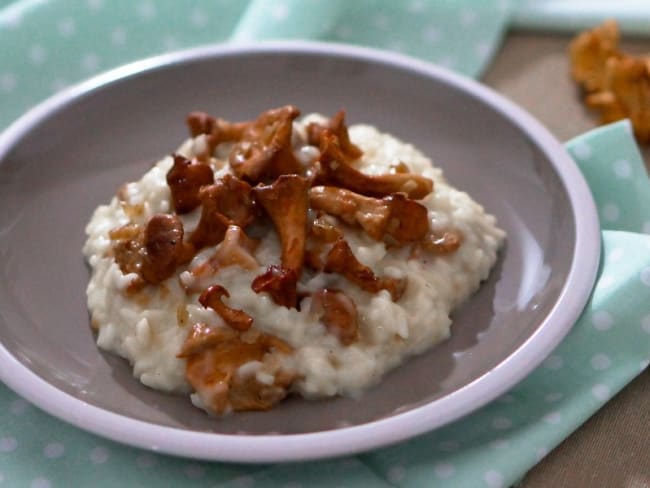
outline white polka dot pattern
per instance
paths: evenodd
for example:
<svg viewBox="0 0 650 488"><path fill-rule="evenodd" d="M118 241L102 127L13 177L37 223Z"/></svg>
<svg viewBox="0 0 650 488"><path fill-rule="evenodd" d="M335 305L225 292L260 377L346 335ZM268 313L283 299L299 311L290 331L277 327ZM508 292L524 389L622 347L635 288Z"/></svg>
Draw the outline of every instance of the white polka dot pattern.
<svg viewBox="0 0 650 488"><path fill-rule="evenodd" d="M0 453L4 452L5 453L15 451L18 445L18 444L17 440L13 437L4 437L0 438Z"/></svg>
<svg viewBox="0 0 650 488"><path fill-rule="evenodd" d="M81 65L84 70L88 72L93 72L98 68L99 64L99 59L97 55L93 53L86 53L81 59Z"/></svg>
<svg viewBox="0 0 650 488"><path fill-rule="evenodd" d="M625 250L622 248L615 248L609 253L608 257L608 261L611 263L616 263L620 261L625 257Z"/></svg>
<svg viewBox="0 0 650 488"><path fill-rule="evenodd" d="M46 478L42 477L38 477L38 478L33 479L31 483L30 484L30 488L50 488L51 486L51 482Z"/></svg>
<svg viewBox="0 0 650 488"><path fill-rule="evenodd" d="M32 46L29 50L29 59L33 65L42 65L45 60L47 55L45 50L41 44L37 44Z"/></svg>
<svg viewBox="0 0 650 488"><path fill-rule="evenodd" d="M497 430L504 430L508 429L512 427L512 422L509 418L503 417L497 417L493 419L492 423L492 427Z"/></svg>
<svg viewBox="0 0 650 488"><path fill-rule="evenodd" d="M126 31L124 27L117 25L112 31L110 35L111 43L115 46L121 46L125 44L127 40L127 35Z"/></svg>
<svg viewBox="0 0 650 488"><path fill-rule="evenodd" d="M620 210L618 206L614 203L606 203L602 208L602 215L605 220L612 222L618 220L620 215Z"/></svg>
<svg viewBox="0 0 650 488"><path fill-rule="evenodd" d="M405 470L403 466L399 465L396 465L389 468L387 472L387 478L389 482L394 483L398 483L404 479L405 475Z"/></svg>
<svg viewBox="0 0 650 488"><path fill-rule="evenodd" d="M87 0L87 5L90 10L94 10L95 11L100 10L103 6L103 0Z"/></svg>
<svg viewBox="0 0 650 488"><path fill-rule="evenodd" d="M650 315L647 315L641 319L641 326L642 330L649 334L650 334Z"/></svg>
<svg viewBox="0 0 650 488"><path fill-rule="evenodd" d="M615 276L609 275L602 275L600 279L597 284L598 289L603 290L605 290L613 286L616 282L617 281Z"/></svg>
<svg viewBox="0 0 650 488"><path fill-rule="evenodd" d="M492 449L507 449L510 445L508 440L506 439L494 439L496 440L490 442L489 445Z"/></svg>
<svg viewBox="0 0 650 488"><path fill-rule="evenodd" d="M609 368L611 364L611 359L605 354L600 353L595 355L591 358L591 365L593 369L597 371L601 371Z"/></svg>
<svg viewBox="0 0 650 488"><path fill-rule="evenodd" d="M594 397L599 400L604 401L610 398L610 389L607 385L603 384L597 384L592 387L591 391Z"/></svg>
<svg viewBox="0 0 650 488"><path fill-rule="evenodd" d="M237 488L251 488L253 487L255 483L255 479L253 477L249 476L239 476L233 480L233 485Z"/></svg>
<svg viewBox="0 0 650 488"><path fill-rule="evenodd" d="M503 475L499 472L495 470L490 470L485 473L484 478L485 484L490 488L503 488L505 484L504 481Z"/></svg>
<svg viewBox="0 0 650 488"><path fill-rule="evenodd" d="M642 269L640 274L640 278L642 282L645 286L650 286L650 267L645 267L647 268Z"/></svg>
<svg viewBox="0 0 650 488"><path fill-rule="evenodd" d="M56 442L47 444L43 450L43 455L47 458L51 459L60 458L65 453L65 448L63 444Z"/></svg>
<svg viewBox="0 0 650 488"><path fill-rule="evenodd" d="M540 447L536 449L535 453L536 461L538 462L542 460L548 453L549 452L548 448L544 447Z"/></svg>
<svg viewBox="0 0 650 488"><path fill-rule="evenodd" d="M198 8L193 8L190 12L189 18L190 22L194 27L199 28L203 28L209 24L209 18L206 12Z"/></svg>
<svg viewBox="0 0 650 488"><path fill-rule="evenodd" d="M156 9L155 5L152 1L146 0L148 1L143 1L138 4L137 9L137 13L140 18L145 21L152 20L156 15Z"/></svg>
<svg viewBox="0 0 650 488"><path fill-rule="evenodd" d="M476 24L477 20L477 15L475 11L466 7L465 9L461 9L460 14L460 22L463 27L468 28Z"/></svg>
<svg viewBox="0 0 650 488"><path fill-rule="evenodd" d="M426 42L433 44L438 42L441 40L442 36L440 29L434 26L427 26L422 33L422 39Z"/></svg>
<svg viewBox="0 0 650 488"><path fill-rule="evenodd" d="M449 479L455 474L456 470L452 464L448 463L437 463L434 467L434 471L436 478L441 479Z"/></svg>
<svg viewBox="0 0 650 488"><path fill-rule="evenodd" d="M595 329L602 331L609 330L613 325L613 319L610 313L606 311L603 310L599 311L595 311L592 317L592 322Z"/></svg>
<svg viewBox="0 0 650 488"><path fill-rule="evenodd" d="M592 150L590 146L585 142L579 142L573 146L573 153L578 159L582 160L586 160L592 156Z"/></svg>
<svg viewBox="0 0 650 488"><path fill-rule="evenodd" d="M16 86L17 82L16 77L13 73L2 73L0 76L0 88L3 91L8 93L13 91Z"/></svg>
<svg viewBox="0 0 650 488"><path fill-rule="evenodd" d="M89 457L92 464L97 465L105 464L108 460L110 455L108 449L102 446L98 446L93 448L90 452Z"/></svg>
<svg viewBox="0 0 650 488"><path fill-rule="evenodd" d="M544 399L546 403L555 403L561 400L564 396L562 393L558 392L550 392L552 393L547 393L544 398Z"/></svg>
<svg viewBox="0 0 650 488"><path fill-rule="evenodd" d="M622 159L614 162L613 167L615 175L619 178L624 179L632 177L632 169L630 163L626 160Z"/></svg>
<svg viewBox="0 0 650 488"><path fill-rule="evenodd" d="M549 424L554 425L560 423L562 419L561 413L557 411L553 411L543 416L542 420L546 423Z"/></svg>
<svg viewBox="0 0 650 488"><path fill-rule="evenodd" d="M57 23L57 29L60 35L64 37L70 37L75 34L76 28L75 21L71 18L65 18Z"/></svg>

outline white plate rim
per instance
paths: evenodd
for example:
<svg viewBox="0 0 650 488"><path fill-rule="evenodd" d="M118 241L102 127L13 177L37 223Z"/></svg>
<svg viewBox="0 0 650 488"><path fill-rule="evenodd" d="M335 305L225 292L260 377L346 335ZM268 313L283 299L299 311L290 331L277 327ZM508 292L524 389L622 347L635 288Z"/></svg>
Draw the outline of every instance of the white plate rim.
<svg viewBox="0 0 650 488"><path fill-rule="evenodd" d="M235 435L198 432L152 424L111 412L85 402L49 384L21 363L0 342L0 379L17 393L50 414L83 429L118 442L153 451L196 459L247 463L301 461L353 454L393 444L440 427L465 416L492 401L522 380L550 354L566 335L580 315L592 291L600 261L601 239L598 213L590 190L583 176L562 145L534 118L515 104L484 85L444 68L396 53L351 45L306 41L270 41L250 44L221 44L197 47L134 62L103 73L53 96L30 110L0 134L0 162L26 132L69 102L111 83L140 73L191 60L269 52L288 52L361 59L398 68L441 80L475 96L523 130L547 156L564 185L572 208L576 231L572 264L558 300L539 328L514 352L486 374L455 392L421 407L361 425L314 433L279 435Z"/></svg>

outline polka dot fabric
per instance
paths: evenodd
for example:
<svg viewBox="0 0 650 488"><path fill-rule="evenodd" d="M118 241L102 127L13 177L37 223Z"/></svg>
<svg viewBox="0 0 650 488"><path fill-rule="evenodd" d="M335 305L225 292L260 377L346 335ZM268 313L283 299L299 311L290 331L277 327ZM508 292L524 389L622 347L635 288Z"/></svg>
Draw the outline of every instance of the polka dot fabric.
<svg viewBox="0 0 650 488"><path fill-rule="evenodd" d="M509 487L650 363L650 311L646 299L650 285L650 251L650 237L650 186L627 122L592 131L567 145L592 187L602 218L604 254L598 283L582 317L562 345L537 370L513 390L464 420L399 445L349 458L297 464L247 466L198 462L151 453L119 445L76 429L41 412L0 384L0 486L35 488L136 486L175 487L225 486L234 488L331 486L416 487ZM53 92L97 72L145 56L192 45L215 42L273 38L305 38L356 43L397 50L444 64L468 75L478 75L495 49L508 13L508 2L467 0L431 2L420 0L400 2L362 0L352 3L341 0L269 1L199 0L186 7L179 2L144 0L53 0L46 2L0 0L0 46L11 48L0 50L0 128Z"/></svg>
<svg viewBox="0 0 650 488"><path fill-rule="evenodd" d="M426 0L395 2L388 0L225 0L195 0L189 3L165 0L52 0L47 2L28 0L9 1L0 0L0 46L11 47L0 51L0 129L37 102L58 91L91 75L128 62L169 51L208 43L237 42L276 39L306 39L357 44L394 50L441 64L472 77L479 74L497 48L508 17L510 0L461 0L433 2Z"/></svg>
<svg viewBox="0 0 650 488"><path fill-rule="evenodd" d="M570 152L580 167L590 186L597 195L602 229L622 230L650 234L650 199L647 194L650 187L645 167L634 162L641 157L635 151L627 157L621 154L618 147L610 143L607 137L600 137L612 131L608 126L595 130L575 144L570 146ZM617 130L626 132L632 130L628 123L624 123ZM609 259L620 260L623 256L618 251ZM598 164L602 160L606 160L608 164Z"/></svg>

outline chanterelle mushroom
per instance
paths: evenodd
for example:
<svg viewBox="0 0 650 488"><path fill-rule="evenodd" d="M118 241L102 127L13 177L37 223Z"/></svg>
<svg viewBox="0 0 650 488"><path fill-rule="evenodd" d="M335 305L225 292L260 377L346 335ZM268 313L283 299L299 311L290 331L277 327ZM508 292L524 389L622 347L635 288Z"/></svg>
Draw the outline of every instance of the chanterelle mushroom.
<svg viewBox="0 0 650 488"><path fill-rule="evenodd" d="M282 369L282 356L291 353L292 348L277 337L251 329L243 333L225 328L211 328L204 324L196 324L189 333L178 357L187 359L185 377L198 395L205 408L217 414L223 414L230 411L253 410L266 410L282 400L287 395L289 387L295 378L295 374ZM271 384L259 382L255 374L242 374L240 367L247 363L257 362L261 370L274 377Z"/></svg>
<svg viewBox="0 0 650 488"><path fill-rule="evenodd" d="M297 308L298 304L297 283L297 277L295 271L275 265L270 265L264 273L256 277L251 284L251 288L257 293L267 292L272 298L276 304L290 308Z"/></svg>
<svg viewBox="0 0 650 488"><path fill-rule="evenodd" d="M253 254L253 253L259 242L247 236L244 232L241 227L234 225L229 225L223 240L212 256L207 261L213 269L216 269L235 265L247 270L251 270L256 269L259 265Z"/></svg>
<svg viewBox="0 0 650 488"><path fill-rule="evenodd" d="M617 22L609 21L589 31L582 33L573 40L569 50L571 61L571 72L574 79L583 86L586 91L593 92L605 89L607 85L607 72L606 68L607 60L613 57L618 58L621 54L618 47L620 37Z"/></svg>
<svg viewBox="0 0 650 488"><path fill-rule="evenodd" d="M212 185L202 187L199 192L199 197L202 206L199 224L190 237L190 241L198 249L205 246L218 244L222 240L229 225L233 224L243 228L253 221L255 214L255 205L251 195L251 187L245 182L231 175L226 174Z"/></svg>
<svg viewBox="0 0 650 488"><path fill-rule="evenodd" d="M335 242L339 238L344 236L338 226L338 219L319 212L316 218L314 219L309 228L309 234L313 236L320 241L326 243L331 243Z"/></svg>
<svg viewBox="0 0 650 488"><path fill-rule="evenodd" d="M245 130L253 123L249 121L241 122L230 122L220 118L215 118L206 113L197 111L190 113L187 117L186 121L192 137L196 137L202 134L206 135L206 141L208 145L208 153L212 154L217 145L223 142L235 142L241 139Z"/></svg>
<svg viewBox="0 0 650 488"><path fill-rule="evenodd" d="M390 294L393 301L397 301L402 295L406 286L406 280L388 277L377 277L371 269L359 262L346 241L341 238L336 241L327 255L324 266L323 271L330 273L338 273L364 290L375 294L381 290L387 290Z"/></svg>
<svg viewBox="0 0 650 488"><path fill-rule="evenodd" d="M223 286L214 284L207 288L199 297L199 301L203 307L213 309L228 325L234 329L242 331L248 330L251 326L253 322L253 318L242 310L230 308L221 301L223 297L230 297L229 293Z"/></svg>
<svg viewBox="0 0 650 488"><path fill-rule="evenodd" d="M183 240L184 233L182 223L177 216L164 214L156 214L149 220L144 228L136 225L129 225L111 231L109 235L114 242L113 247L115 259L123 273L136 273L146 282L152 284L161 283L172 275L178 265L190 261L192 249Z"/></svg>
<svg viewBox="0 0 650 488"><path fill-rule="evenodd" d="M281 261L282 267L294 270L300 277L303 260L306 230L308 203L308 182L302 177L295 175L282 175L271 185L253 187L253 193L257 201L268 214L279 236L282 248Z"/></svg>
<svg viewBox="0 0 650 488"><path fill-rule="evenodd" d="M608 123L625 118L629 118L639 141L646 143L650 142L650 59L637 58L627 55L623 55L619 57L612 57L605 63L606 84L602 91L588 95L586 99L587 105L599 111L601 123Z"/></svg>
<svg viewBox="0 0 650 488"><path fill-rule="evenodd" d="M287 174L300 174L304 173L304 168L294 155L291 144L293 121L301 112L295 107L289 105L264 112L252 123L244 131L240 140L233 148L229 158L230 165L237 176L251 183L268 182L275 180L279 176Z"/></svg>
<svg viewBox="0 0 650 488"><path fill-rule="evenodd" d="M570 43L571 73L574 79L587 93L585 101L588 106L599 112L601 124L608 123L626 118L631 120L636 138L643 143L650 143L650 57L628 54L619 49L620 36L617 21L609 20L598 26L580 34Z"/></svg>
<svg viewBox="0 0 650 488"><path fill-rule="evenodd" d="M340 342L346 346L358 339L358 317L355 303L343 292L339 290L329 289L322 289L312 294L311 308L310 312L319 316L319 320L323 323L330 332L337 336Z"/></svg>
<svg viewBox="0 0 650 488"><path fill-rule="evenodd" d="M114 256L115 260L123 274L127 274L134 273L140 275L142 263L144 233L142 227L136 224L128 224L110 230L108 235L111 240L111 250Z"/></svg>
<svg viewBox="0 0 650 488"><path fill-rule="evenodd" d="M419 199L423 198L433 191L433 180L420 175L408 173L401 173L374 175L364 174L346 163L337 137L327 129L321 136L321 156L314 166L315 184L334 186L348 189L363 195L375 197L382 197L395 193L405 193L410 199Z"/></svg>
<svg viewBox="0 0 650 488"><path fill-rule="evenodd" d="M221 342L230 341L239 338L239 332L229 327L211 327L203 323L197 323L192 326L177 356L180 358L186 358L204 351L216 345Z"/></svg>
<svg viewBox="0 0 650 488"><path fill-rule="evenodd" d="M283 299L282 304L289 307L296 306L295 293L296 281L300 277L304 260L308 203L308 183L306 179L296 175L282 175L272 184L253 188L253 193L257 201L268 214L279 236L282 249L281 256L281 266L267 272L263 280L254 282L254 290L269 291L274 290L281 285ZM278 304L278 296L271 293Z"/></svg>
<svg viewBox="0 0 650 488"><path fill-rule="evenodd" d="M260 242L247 236L240 226L233 225L229 225L222 242L218 246L214 253L206 261L191 269L189 273L190 278L186 279L182 278L182 283L188 293L193 293L199 291L207 286L212 278L218 273L220 269L230 266L238 266L246 270L253 270L258 268L259 264L254 255L255 249Z"/></svg>
<svg viewBox="0 0 650 488"><path fill-rule="evenodd" d="M144 245L145 251L142 267L142 278L149 283L159 283L172 276L177 266L188 259L189 255L188 249L183 240L184 233L182 223L177 216L158 214L152 217L147 224L144 231Z"/></svg>
<svg viewBox="0 0 650 488"><path fill-rule="evenodd" d="M174 162L172 167L166 175L166 179L171 192L173 207L176 213L181 214L190 212L200 205L199 192L200 188L214 183L214 175L212 170L208 165L195 160L190 160L180 155L174 155Z"/></svg>
<svg viewBox="0 0 650 488"><path fill-rule="evenodd" d="M338 112L325 124L311 123L307 126L307 132L309 144L320 147L323 133L327 130L331 131L338 139L341 150L347 161L352 161L358 159L363 155L363 151L357 146L351 142L345 120L345 111L342 110Z"/></svg>
<svg viewBox="0 0 650 488"><path fill-rule="evenodd" d="M426 207L414 201L407 198L404 194L398 193L379 199L364 196L342 188L318 186L311 188L309 192L310 204L313 209L319 210L338 217L348 224L359 224L372 239L381 240L388 236L394 241L400 244L417 241L425 237L429 230L428 213Z"/></svg>

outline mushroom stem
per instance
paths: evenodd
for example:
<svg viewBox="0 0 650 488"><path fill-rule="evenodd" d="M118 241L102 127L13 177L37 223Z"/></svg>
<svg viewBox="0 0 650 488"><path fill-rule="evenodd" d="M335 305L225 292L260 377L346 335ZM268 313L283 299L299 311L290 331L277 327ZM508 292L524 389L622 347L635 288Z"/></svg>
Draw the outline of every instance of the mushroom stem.
<svg viewBox="0 0 650 488"><path fill-rule="evenodd" d="M226 306L222 301L223 296L230 297L229 293L224 287L215 284L207 288L199 297L199 301L203 307L213 309L231 328L241 331L249 330L253 322L253 318L243 311Z"/></svg>
<svg viewBox="0 0 650 488"><path fill-rule="evenodd" d="M366 291L373 293L377 293L381 290L387 290L390 294L393 301L397 301L402 295L406 286L406 280L387 277L377 277L371 269L359 262L346 241L341 238L334 243L326 258L323 271L329 273L337 273Z"/></svg>
<svg viewBox="0 0 650 488"><path fill-rule="evenodd" d="M253 192L257 201L266 211L273 223L279 236L282 248L281 259L282 267L293 271L299 279L304 259L307 217L307 212L309 203L308 194L308 184L307 180L297 175L282 175L272 184L253 188Z"/></svg>

